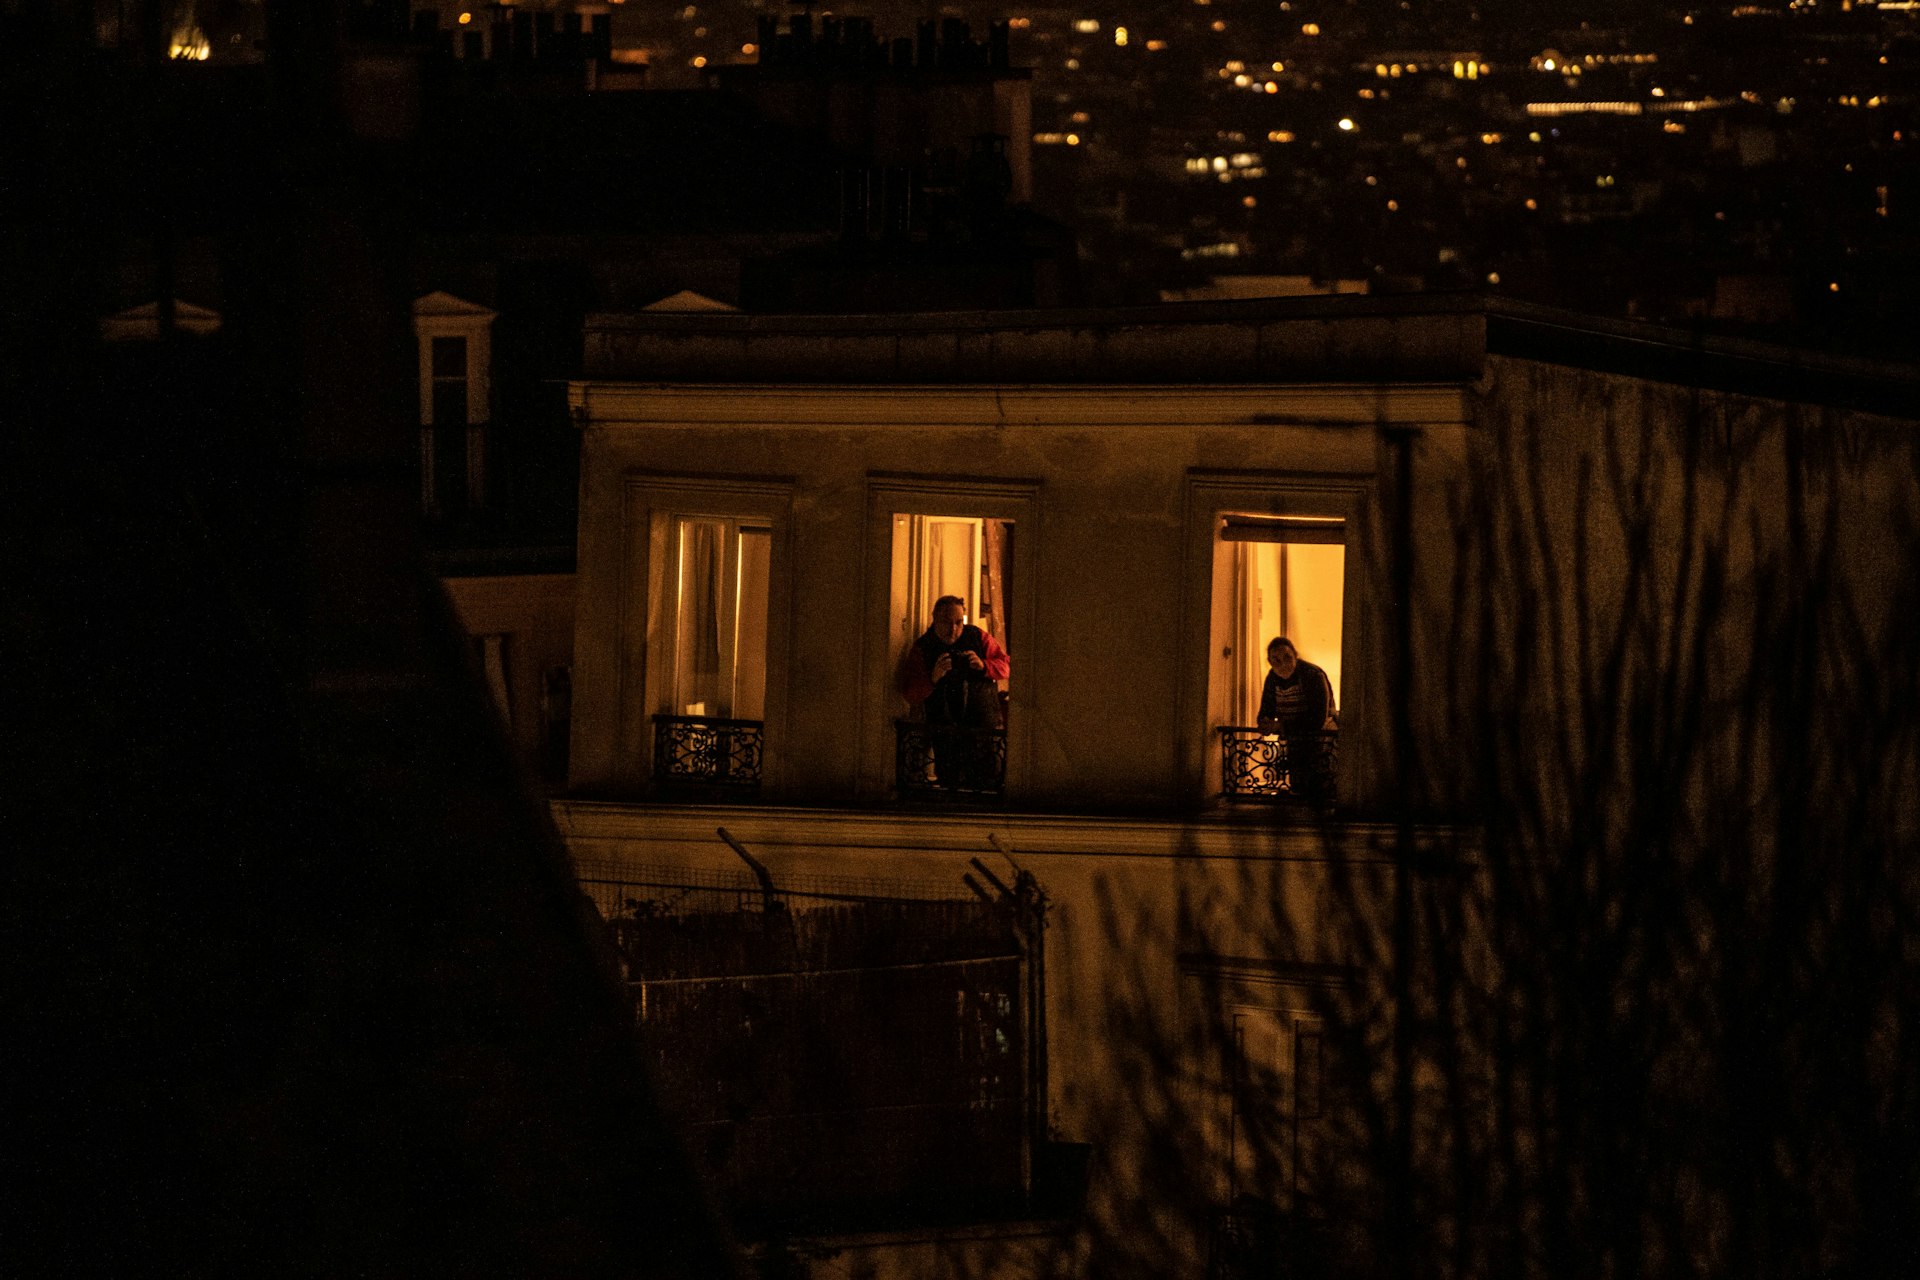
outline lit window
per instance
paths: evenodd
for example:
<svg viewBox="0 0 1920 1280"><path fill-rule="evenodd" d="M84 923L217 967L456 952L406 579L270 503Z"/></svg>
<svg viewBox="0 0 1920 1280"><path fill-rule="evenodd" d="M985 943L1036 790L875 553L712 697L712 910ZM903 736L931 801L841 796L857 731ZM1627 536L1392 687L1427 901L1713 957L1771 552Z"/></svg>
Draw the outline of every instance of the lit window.
<svg viewBox="0 0 1920 1280"><path fill-rule="evenodd" d="M1337 702L1341 686L1346 524L1337 518L1229 514L1221 518L1215 552L1215 581L1225 588L1216 595L1212 652L1218 656L1210 697L1220 724L1254 725L1267 672L1267 645L1275 636L1293 640L1297 654L1325 671Z"/></svg>
<svg viewBox="0 0 1920 1280"><path fill-rule="evenodd" d="M654 631L659 661L656 710L667 716L759 720L764 716L771 537L771 525L733 517L666 515L666 552L656 569Z"/></svg>
<svg viewBox="0 0 1920 1280"><path fill-rule="evenodd" d="M947 649L959 647L984 655L999 651L1013 654L1009 597L1013 582L1014 521L983 516L955 516L894 512L891 531L890 648L898 663L895 788L902 794L999 793L1004 786L1011 678L981 673L970 676L951 668L929 686L927 680ZM935 631L935 604L950 598L963 602L958 617L966 626L957 640Z"/></svg>

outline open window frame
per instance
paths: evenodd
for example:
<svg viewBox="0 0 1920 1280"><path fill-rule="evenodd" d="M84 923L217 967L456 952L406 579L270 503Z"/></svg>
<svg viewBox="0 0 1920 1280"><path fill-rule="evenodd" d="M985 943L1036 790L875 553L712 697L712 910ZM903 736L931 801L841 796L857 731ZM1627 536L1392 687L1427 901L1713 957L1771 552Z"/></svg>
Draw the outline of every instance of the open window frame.
<svg viewBox="0 0 1920 1280"><path fill-rule="evenodd" d="M1210 803L1220 792L1219 757L1210 686L1216 656L1213 629L1216 552L1223 520L1236 515L1342 522L1345 549L1341 591L1341 772L1344 779L1358 780L1361 793L1371 772L1364 733L1349 732L1369 722L1369 689L1380 673L1369 669L1370 644L1365 622L1370 610L1368 520L1373 484L1371 477L1304 473L1192 471L1186 477L1183 524L1185 537L1182 623L1178 764L1182 791L1196 807Z"/></svg>
<svg viewBox="0 0 1920 1280"><path fill-rule="evenodd" d="M1006 607L1013 622L1003 802L1016 798L1024 779L1030 778L1034 716L1028 712L1032 679L1022 677L1023 652L1031 654L1044 625L1039 611L1035 569L1041 559L1041 487L1039 481L876 474L868 476L867 526L861 676L863 694L857 779L860 798L869 802L886 800L894 792L896 755L895 722L905 709L895 684L903 649L897 642L893 612L894 517L898 514L1008 521L1014 526L1011 565L1004 583Z"/></svg>
<svg viewBox="0 0 1920 1280"><path fill-rule="evenodd" d="M627 476L624 494L624 589L620 633L620 707L616 750L623 787L642 788L654 773L654 715L670 700L675 666L675 632L665 624L675 613L653 597L673 581L674 529L679 518L722 520L734 526L750 524L769 530L764 668L763 733L759 795L779 794L785 782L788 681L792 615L792 482L782 479L731 477L692 477L637 473Z"/></svg>

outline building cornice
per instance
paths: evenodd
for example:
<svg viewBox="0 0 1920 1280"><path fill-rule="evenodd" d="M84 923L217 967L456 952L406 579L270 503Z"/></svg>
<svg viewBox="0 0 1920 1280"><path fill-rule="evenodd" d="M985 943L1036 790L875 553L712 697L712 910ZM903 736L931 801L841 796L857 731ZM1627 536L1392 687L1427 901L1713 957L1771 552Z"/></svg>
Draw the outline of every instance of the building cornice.
<svg viewBox="0 0 1920 1280"><path fill-rule="evenodd" d="M1470 419L1470 391L1456 384L1274 384L1185 386L1091 385L966 386L952 385L823 386L814 384L672 383L577 381L569 384L569 401L577 421L596 428L705 425L860 426L1278 426L1465 425Z"/></svg>
<svg viewBox="0 0 1920 1280"><path fill-rule="evenodd" d="M767 806L674 805L560 798L550 802L555 823L566 840L680 847L708 844L725 851L716 831L721 826L758 853L859 849L957 855L996 855L1002 845L1016 860L1099 857L1166 861L1221 860L1244 862L1391 862L1398 829L1386 823L1299 824L1220 819L1150 819L982 812L841 810ZM1463 831L1424 827L1415 838L1423 851L1471 840Z"/></svg>

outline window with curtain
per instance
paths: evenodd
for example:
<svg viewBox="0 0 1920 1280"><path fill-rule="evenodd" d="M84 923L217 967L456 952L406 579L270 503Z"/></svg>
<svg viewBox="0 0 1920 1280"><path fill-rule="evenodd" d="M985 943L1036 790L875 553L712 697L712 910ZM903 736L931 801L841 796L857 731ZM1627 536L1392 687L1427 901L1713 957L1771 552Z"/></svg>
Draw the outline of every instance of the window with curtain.
<svg viewBox="0 0 1920 1280"><path fill-rule="evenodd" d="M1011 650L1011 619L1007 597L1011 576L1014 529L1012 521L988 518L897 513L893 517L892 588L893 641L895 650L900 653L930 625L933 601L951 594L967 602L969 620Z"/></svg>
<svg viewBox="0 0 1920 1280"><path fill-rule="evenodd" d="M1345 525L1340 519L1230 514L1222 519L1215 549L1214 652L1216 656L1210 699L1217 724L1253 725L1268 668L1266 645L1281 635L1293 641L1299 657L1326 670L1338 706L1341 700L1345 553Z"/></svg>
<svg viewBox="0 0 1920 1280"><path fill-rule="evenodd" d="M757 719L764 717L766 649L771 530L767 525L721 517L679 516L672 519L668 625L672 660L665 712L673 715Z"/></svg>

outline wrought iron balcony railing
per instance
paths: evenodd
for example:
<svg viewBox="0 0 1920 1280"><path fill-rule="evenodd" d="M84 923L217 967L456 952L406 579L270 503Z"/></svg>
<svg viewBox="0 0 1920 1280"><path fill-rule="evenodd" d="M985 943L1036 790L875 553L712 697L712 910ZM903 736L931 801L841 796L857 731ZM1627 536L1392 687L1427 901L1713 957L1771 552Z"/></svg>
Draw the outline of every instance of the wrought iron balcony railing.
<svg viewBox="0 0 1920 1280"><path fill-rule="evenodd" d="M699 716L654 715L653 777L656 783L679 786L712 787L744 792L757 789L761 783L764 740L763 721Z"/></svg>
<svg viewBox="0 0 1920 1280"><path fill-rule="evenodd" d="M1254 727L1222 726L1217 729L1221 742L1221 790L1230 799L1297 801L1327 804L1334 802L1337 777L1338 731L1296 734L1289 738Z"/></svg>
<svg viewBox="0 0 1920 1280"><path fill-rule="evenodd" d="M902 719L896 721L896 786L901 797L994 798L1004 794L1006 755L1005 729L935 724Z"/></svg>

